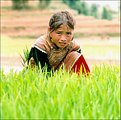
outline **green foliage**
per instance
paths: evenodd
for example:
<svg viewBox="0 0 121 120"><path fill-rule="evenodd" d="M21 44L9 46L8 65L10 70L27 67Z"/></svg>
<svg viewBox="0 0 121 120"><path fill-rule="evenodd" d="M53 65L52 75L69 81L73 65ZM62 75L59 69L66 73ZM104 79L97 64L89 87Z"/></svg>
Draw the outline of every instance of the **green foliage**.
<svg viewBox="0 0 121 120"><path fill-rule="evenodd" d="M77 11L79 13L77 14L82 14L87 16L90 15L96 18L100 18L99 14L98 16L99 12L98 14L98 8L96 4L92 4L90 8L87 3L83 1L79 0L61 0L71 8ZM102 15L102 19L105 19L112 20L112 14L110 10L108 10L105 6L103 9Z"/></svg>
<svg viewBox="0 0 121 120"><path fill-rule="evenodd" d="M65 4L69 5L71 8L75 8L76 2L79 2L81 0L62 0Z"/></svg>
<svg viewBox="0 0 121 120"><path fill-rule="evenodd" d="M94 18L98 18L98 8L96 4L92 4L90 10L90 15L96 17Z"/></svg>
<svg viewBox="0 0 121 120"><path fill-rule="evenodd" d="M111 11L110 11L105 7L103 7L102 18L103 19L105 19L112 20L112 16Z"/></svg>
<svg viewBox="0 0 121 120"><path fill-rule="evenodd" d="M29 7L27 5L28 1L29 0L12 0L13 4L13 9L20 10L21 9L25 9Z"/></svg>
<svg viewBox="0 0 121 120"><path fill-rule="evenodd" d="M25 66L26 66L26 64L28 60L29 56L29 52L30 52L27 47L23 50L23 55L20 54L20 56L22 59L22 65Z"/></svg>
<svg viewBox="0 0 121 120"><path fill-rule="evenodd" d="M69 5L69 7L77 11L79 15L80 14L88 15L89 11L89 9L86 3L79 0L66 0L68 1L64 0L63 1L64 3L68 5Z"/></svg>
<svg viewBox="0 0 121 120"><path fill-rule="evenodd" d="M70 1L71 0L62 0L62 2L69 5Z"/></svg>
<svg viewBox="0 0 121 120"><path fill-rule="evenodd" d="M89 14L89 10L87 4L84 2L80 2L79 6L77 10L79 14L83 14L87 16Z"/></svg>
<svg viewBox="0 0 121 120"><path fill-rule="evenodd" d="M93 67L92 71L90 76L85 77L82 75L78 76L74 73L70 74L61 69L47 76L47 72L45 71L34 69L35 70L30 69L24 70L18 73L17 73L12 70L8 74L4 74L4 70L1 71L1 97L1 119L58 119L120 119L120 72L119 67L115 66L101 65L103 66L98 66Z"/></svg>
<svg viewBox="0 0 121 120"><path fill-rule="evenodd" d="M28 8L28 5L27 4L29 0L12 0L13 5L13 9L19 10ZM39 7L40 9L44 9L49 6L50 2L52 1L50 0L38 0L39 2ZM34 1L33 0L33 2L34 2Z"/></svg>
<svg viewBox="0 0 121 120"><path fill-rule="evenodd" d="M52 0L39 0L39 7L40 9L44 9L48 7L51 1Z"/></svg>

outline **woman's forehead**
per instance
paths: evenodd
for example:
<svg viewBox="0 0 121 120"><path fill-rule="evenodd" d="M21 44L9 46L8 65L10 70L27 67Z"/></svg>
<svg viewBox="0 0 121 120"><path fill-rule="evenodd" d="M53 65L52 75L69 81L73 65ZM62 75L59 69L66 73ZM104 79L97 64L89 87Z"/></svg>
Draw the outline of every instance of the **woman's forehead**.
<svg viewBox="0 0 121 120"><path fill-rule="evenodd" d="M59 26L56 30L65 30L72 31L74 29L71 29L67 24L63 24Z"/></svg>

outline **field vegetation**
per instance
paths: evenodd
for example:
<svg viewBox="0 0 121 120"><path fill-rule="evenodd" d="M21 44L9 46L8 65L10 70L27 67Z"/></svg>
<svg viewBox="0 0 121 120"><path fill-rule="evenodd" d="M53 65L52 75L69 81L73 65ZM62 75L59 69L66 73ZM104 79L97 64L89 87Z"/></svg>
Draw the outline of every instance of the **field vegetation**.
<svg viewBox="0 0 121 120"><path fill-rule="evenodd" d="M48 23L50 16L58 10L67 10L72 13L72 14L76 20L75 35L75 39L80 45L82 49L82 53L85 57L90 66L93 65L91 68L91 74L86 77L81 74L79 76L74 73L69 73L62 69L53 73L53 72L48 73L46 70L46 67L43 73L41 69L28 69L24 68L18 72L11 68L7 73L4 68L0 70L1 77L0 82L1 89L0 96L1 100L0 107L1 108L0 117L2 119L47 119L102 119L120 119L120 69L119 65L120 47L120 36L119 38L120 30L119 31L120 26L119 17L115 17L112 21L106 20L97 19L91 16L78 15L75 11L71 9L65 4L55 1L51 2L48 8L49 9L41 10L36 7L36 2L29 2L32 8L21 10L12 10L12 6L10 1L5 1L2 3L1 16L1 62L3 66L6 65L8 69L11 65L16 66L16 65L20 66L21 64L20 54L24 55L23 54L23 50L26 48L30 49L34 41L41 35L47 32ZM102 59L103 62L107 62L110 64L98 64L96 67L95 63ZM115 62L117 65L112 64L111 60ZM91 58L88 61L87 58ZM3 5L5 2L5 6Z"/></svg>
<svg viewBox="0 0 121 120"><path fill-rule="evenodd" d="M2 76L1 83L1 119L39 119L37 118L45 119L55 119L53 118L60 119L120 119L120 91L119 93L120 85L120 78L119 67L115 66L101 65L100 67L94 66L90 76L85 77L81 73L79 77L76 73L68 73L64 70L60 69L59 71L47 73L46 68L43 73L41 69L39 70L35 69L35 70L30 69L24 70L18 73L17 73L12 70L7 74L4 74L4 70L1 71L1 78Z"/></svg>

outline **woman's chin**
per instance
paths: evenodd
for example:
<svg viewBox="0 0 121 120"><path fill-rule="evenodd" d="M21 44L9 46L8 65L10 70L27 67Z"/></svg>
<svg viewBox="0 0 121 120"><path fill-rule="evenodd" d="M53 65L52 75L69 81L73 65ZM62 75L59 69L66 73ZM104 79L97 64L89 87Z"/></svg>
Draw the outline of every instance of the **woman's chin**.
<svg viewBox="0 0 121 120"><path fill-rule="evenodd" d="M61 44L60 43L59 48L64 48L68 45L62 44Z"/></svg>
<svg viewBox="0 0 121 120"><path fill-rule="evenodd" d="M63 48L62 49L66 47L67 46L59 46L59 48Z"/></svg>

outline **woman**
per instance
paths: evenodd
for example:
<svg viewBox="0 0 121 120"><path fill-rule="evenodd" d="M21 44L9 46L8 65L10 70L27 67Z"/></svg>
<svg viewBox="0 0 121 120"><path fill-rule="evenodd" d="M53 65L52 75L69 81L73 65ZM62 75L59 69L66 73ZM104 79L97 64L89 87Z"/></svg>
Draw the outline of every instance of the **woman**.
<svg viewBox="0 0 121 120"><path fill-rule="evenodd" d="M80 67L82 66L83 70L84 69L82 61L81 62L77 62L82 55L81 56L81 51L80 47L73 39L74 35L74 31L75 21L68 11L62 11L54 14L51 18L49 22L48 33L42 36L41 36L36 40L31 49L28 60L28 64L32 67L38 66L40 65L42 69L45 66L47 66L47 70L54 70L54 71L60 68L60 66L64 65L66 70L69 71L71 70L76 72L80 72ZM88 65L86 63L87 68L85 69L88 69L87 72L89 72L89 70ZM74 65L77 63L79 63L78 65ZM83 59L85 62L84 58ZM77 68L79 69L76 69Z"/></svg>

